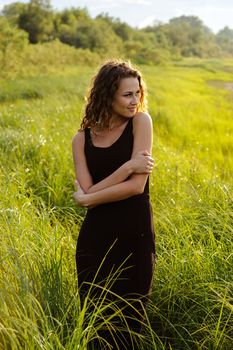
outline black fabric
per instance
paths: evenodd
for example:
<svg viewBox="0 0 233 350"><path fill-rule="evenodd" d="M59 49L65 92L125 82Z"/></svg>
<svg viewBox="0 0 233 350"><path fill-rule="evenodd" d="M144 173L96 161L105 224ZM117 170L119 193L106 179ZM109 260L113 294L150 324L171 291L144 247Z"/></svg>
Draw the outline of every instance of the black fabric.
<svg viewBox="0 0 233 350"><path fill-rule="evenodd" d="M143 318L143 307L150 291L154 266L155 249L152 213L149 198L149 182L147 181L143 194L133 196L127 199L101 205L88 210L80 231L77 244L76 258L79 288L82 304L87 293L95 306L103 302L109 305L103 317L109 317L114 311L111 307L112 301L114 307L122 309L122 316L113 318L112 323L112 331L102 329L98 334L111 345L113 349L129 349L133 348L130 332L119 330L126 327L126 323L129 329L134 332L140 332L140 325ZM85 129L85 154L89 170L95 184L112 173L131 158L133 146L133 130L132 119L129 120L123 132L116 142L107 148L93 146L89 129ZM105 349L105 347L94 342L94 349Z"/></svg>

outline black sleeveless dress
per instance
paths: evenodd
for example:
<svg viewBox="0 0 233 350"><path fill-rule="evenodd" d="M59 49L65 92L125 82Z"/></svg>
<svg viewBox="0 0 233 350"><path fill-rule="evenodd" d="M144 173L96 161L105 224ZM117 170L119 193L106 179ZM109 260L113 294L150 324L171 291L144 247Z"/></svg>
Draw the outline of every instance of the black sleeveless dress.
<svg viewBox="0 0 233 350"><path fill-rule="evenodd" d="M155 249L154 234L152 214L149 198L149 183L148 179L143 194L133 196L127 199L100 205L88 210L80 231L77 244L76 259L80 297L82 303L87 295L94 300L95 305L102 302L98 299L105 299L111 306L111 301L116 301L119 295L118 303L122 309L123 318L127 323L127 327L133 331L140 331L140 322L143 316L142 306L150 292L154 267ZM88 167L94 183L97 183L112 173L131 158L133 147L133 129L132 118L128 122L120 137L108 148L93 146L90 134L90 129L85 129L85 154ZM118 337L117 345L119 349L131 349L130 338L125 334L121 339L119 328L125 328L118 325L115 330L114 336L107 331L100 333L100 337L104 338L112 345L112 349L117 348L114 344ZM127 304L123 305L123 300L130 300L132 307ZM107 315L112 313L109 308ZM105 348L101 344L100 349ZM95 344L95 349L99 348Z"/></svg>

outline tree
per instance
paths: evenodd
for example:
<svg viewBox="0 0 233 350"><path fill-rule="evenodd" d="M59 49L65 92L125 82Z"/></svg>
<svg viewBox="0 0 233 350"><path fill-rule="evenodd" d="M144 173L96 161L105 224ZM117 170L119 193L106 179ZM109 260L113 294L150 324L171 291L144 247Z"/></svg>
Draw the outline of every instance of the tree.
<svg viewBox="0 0 233 350"><path fill-rule="evenodd" d="M88 21L83 21L78 23L76 30L76 35L75 39L76 41L75 46L78 47L85 48L89 49L98 53L102 56L111 55L111 56L120 55L123 51L123 44L121 38L116 35L112 29L110 25L101 19L91 19Z"/></svg>
<svg viewBox="0 0 233 350"><path fill-rule="evenodd" d="M50 40L54 39L54 30L53 13L50 4L49 0L31 0L29 4L26 7L24 11L20 14L18 22L19 27L29 33L29 41L34 44L40 42L50 41Z"/></svg>
<svg viewBox="0 0 233 350"><path fill-rule="evenodd" d="M205 26L199 18L195 16L182 16L175 18L171 19L168 24L165 25L165 30L170 41L172 46L177 49L178 48L182 56L195 56L202 57L207 55L209 45L211 46L213 51L213 46L215 43L215 39L214 35L209 28Z"/></svg>
<svg viewBox="0 0 233 350"><path fill-rule="evenodd" d="M19 18L22 13L24 13L27 7L27 4L19 2L14 2L14 3L7 5L4 6L1 12L1 15L6 18L11 25L18 27L19 23Z"/></svg>
<svg viewBox="0 0 233 350"><path fill-rule="evenodd" d="M119 18L115 18L110 16L106 13L102 13L96 17L97 20L100 19L106 22L110 25L112 29L115 33L117 35L124 41L130 40L133 34L134 29L124 22L120 21L120 19Z"/></svg>
<svg viewBox="0 0 233 350"><path fill-rule="evenodd" d="M217 43L224 52L232 55L233 53L233 30L226 26L227 27L225 27L217 33L216 37L216 41Z"/></svg>
<svg viewBox="0 0 233 350"><path fill-rule="evenodd" d="M55 14L54 18L54 22L55 32L56 38L58 38L64 43L74 46L76 45L76 30L79 22L87 22L91 19L88 13L87 9L76 8L72 8L70 9L66 9L59 13Z"/></svg>

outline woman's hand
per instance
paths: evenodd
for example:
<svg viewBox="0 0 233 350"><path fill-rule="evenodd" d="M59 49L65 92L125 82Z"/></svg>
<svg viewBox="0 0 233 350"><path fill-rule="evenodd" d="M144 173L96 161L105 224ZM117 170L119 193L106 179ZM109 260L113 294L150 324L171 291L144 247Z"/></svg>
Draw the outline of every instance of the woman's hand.
<svg viewBox="0 0 233 350"><path fill-rule="evenodd" d="M134 157L130 160L133 171L133 173L140 173L149 174L152 172L154 164L154 160L147 151L139 151L141 152L137 152Z"/></svg>
<svg viewBox="0 0 233 350"><path fill-rule="evenodd" d="M75 179L75 184L77 188L77 190L73 195L73 199L74 197L75 203L79 206L85 206L83 207L87 206L85 204L85 194L78 181L76 180Z"/></svg>

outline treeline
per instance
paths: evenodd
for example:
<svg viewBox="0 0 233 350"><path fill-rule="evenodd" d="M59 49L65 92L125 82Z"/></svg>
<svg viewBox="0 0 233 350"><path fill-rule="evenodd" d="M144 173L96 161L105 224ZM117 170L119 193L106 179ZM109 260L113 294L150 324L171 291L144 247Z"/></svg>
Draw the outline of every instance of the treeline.
<svg viewBox="0 0 233 350"><path fill-rule="evenodd" d="M7 54L8 50L20 50L28 44L39 44L58 41L80 50L85 50L91 57L92 53L100 57L117 56L126 57L138 63L155 64L171 60L177 60L183 57L210 57L229 56L233 55L233 30L227 27L215 34L196 16L183 16L171 19L168 23L157 23L142 29L134 28L116 18L111 17L107 14L103 13L94 18L90 16L86 8L73 8L56 11L52 8L49 0L32 0L28 3L16 2L5 6L0 13L0 45L2 68L8 61Z"/></svg>

